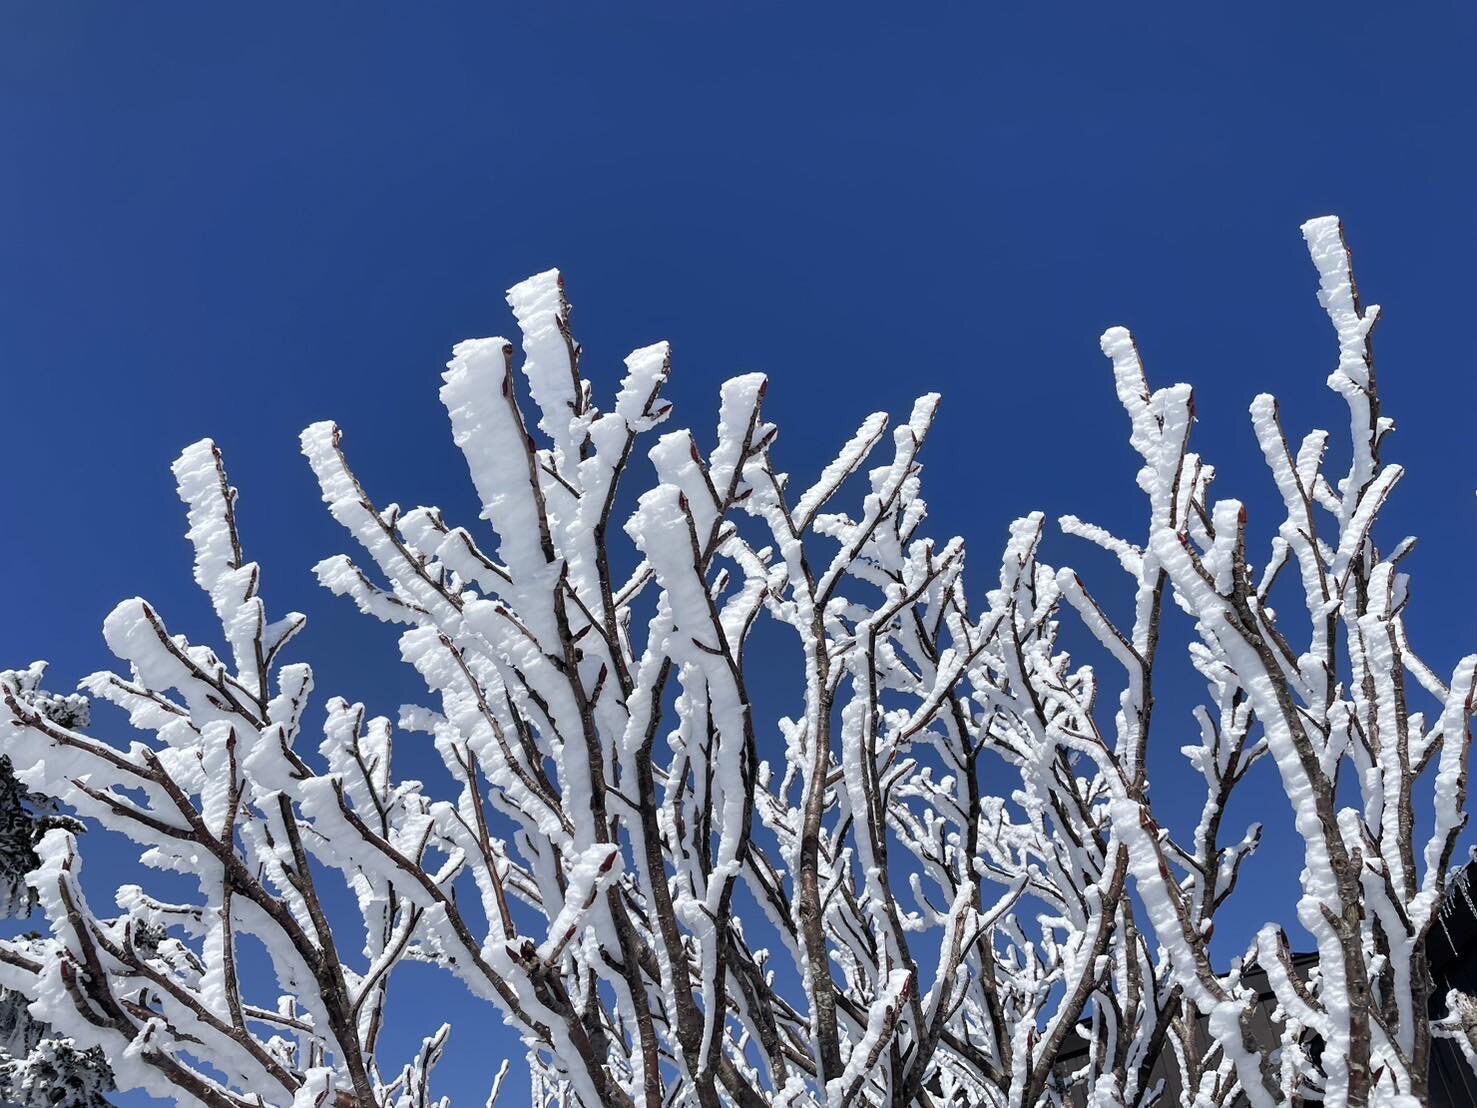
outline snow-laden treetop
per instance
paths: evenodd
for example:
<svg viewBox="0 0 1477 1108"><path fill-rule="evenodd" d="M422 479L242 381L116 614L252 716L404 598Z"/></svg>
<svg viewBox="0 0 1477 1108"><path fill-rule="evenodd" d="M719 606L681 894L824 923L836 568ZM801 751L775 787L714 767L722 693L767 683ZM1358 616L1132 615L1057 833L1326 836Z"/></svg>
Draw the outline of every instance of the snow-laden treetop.
<svg viewBox="0 0 1477 1108"><path fill-rule="evenodd" d="M714 448L667 424L665 343L633 352L610 400L586 377L559 274L549 271L509 291L523 352L499 337L457 345L440 392L482 506L482 522L459 527L435 508L378 507L348 464L339 427L315 423L301 440L328 509L361 549L318 565L319 581L396 631L428 694L392 722L336 695L311 714L313 672L286 649L305 617L269 613L218 449L204 439L174 464L200 584L222 626L215 644L189 643L143 598L120 603L102 629L122 671L86 678L87 694L120 707L144 737L115 741L39 701L39 666L0 674L0 738L23 783L136 842L144 865L193 877L198 894L179 904L126 884L105 907L84 896L75 835L49 831L30 879L52 928L49 941L0 944L0 982L32 998L32 1014L108 1057L120 1085L207 1108L425 1108L450 1028L429 1028L415 1058L388 1058L380 1041L403 962L439 965L523 1038L540 1102L607 1108L1010 1105L1282 1104L1296 1094L1333 1106L1420 1103L1436 1035L1468 1044L1470 1007L1433 1022L1424 952L1464 813L1474 659L1444 678L1418 658L1405 633L1407 540L1385 549L1373 525L1402 472L1381 457L1391 421L1381 412L1369 339L1378 310L1360 305L1337 220L1303 226L1339 351L1329 385L1347 407L1351 462L1343 477L1324 476L1326 432L1289 439L1270 396L1255 399L1251 418L1284 513L1269 551L1250 551L1244 505L1210 497L1213 468L1190 449L1191 388L1150 388L1132 335L1115 327L1101 341L1141 464L1142 532L1126 539L1069 516L1059 528L1114 554L1135 599L1112 614L1073 571L1042 562L1043 515L1018 519L983 594L966 598L963 542L927 538L919 456L940 401L925 395L901 423L870 415L818 475L792 477L777 469L759 374L724 384ZM1259 828L1224 828L1227 799L1256 764L1284 790L1307 865L1297 905L1298 940L1271 923L1229 968L1210 961L1212 923L1259 841ZM783 719L757 717L744 648L761 623L790 638L802 692ZM1199 825L1181 837L1155 821L1148 780L1150 742L1180 748L1206 796ZM1153 712L1156 659L1186 650L1206 690L1192 721ZM396 731L424 733L455 784L445 795L392 771ZM624 519L615 492L640 450L656 477ZM1190 641L1171 642L1161 617L1168 602L1191 617ZM272 979L240 971L247 940L267 952ZM1071 635L1105 657L1104 674L1071 658Z"/></svg>

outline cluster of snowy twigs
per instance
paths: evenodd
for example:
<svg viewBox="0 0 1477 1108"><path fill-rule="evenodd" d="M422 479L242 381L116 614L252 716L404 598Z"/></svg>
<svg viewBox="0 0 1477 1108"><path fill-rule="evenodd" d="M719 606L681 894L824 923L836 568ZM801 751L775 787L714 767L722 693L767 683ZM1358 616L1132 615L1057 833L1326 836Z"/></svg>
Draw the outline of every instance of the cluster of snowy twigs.
<svg viewBox="0 0 1477 1108"><path fill-rule="evenodd" d="M1211 498L1212 468L1188 448L1194 408L1188 386L1150 390L1132 336L1116 328L1102 338L1141 467L1145 527L1129 540L1070 517L1060 527L1115 554L1135 597L1125 619L1109 615L1075 572L1042 562L1043 516L1018 520L983 603L966 600L963 544L924 538L919 455L938 401L925 396L897 428L872 415L812 483L777 470L760 375L727 382L712 450L684 430L664 434L667 346L637 350L607 411L583 374L558 273L530 278L508 296L523 335L522 375L502 338L457 346L441 392L492 537L448 522L436 508L377 507L351 470L335 425L315 424L301 438L329 509L364 552L318 565L321 583L400 631L400 650L432 695L394 723L338 698L309 736L311 669L278 659L304 617L269 619L236 525L235 494L212 442L190 446L174 465L200 583L222 623L218 647L186 642L141 598L117 606L103 632L127 671L83 682L153 738L122 745L68 726L37 707L38 667L3 675L3 745L25 785L138 842L146 865L193 876L199 896L173 904L126 885L107 911L84 896L74 834L49 831L31 879L53 929L49 940L0 947L0 982L33 998L32 1013L110 1060L118 1082L188 1105L432 1108L431 1074L450 1029L433 1030L414 1059L386 1059L380 1042L402 962L439 965L499 1012L528 1047L538 1103L610 1108L820 1106L1275 1105L1307 1097L1333 1106L1422 1102L1434 1036L1471 1034L1470 1002L1434 1005L1423 951L1463 822L1475 660L1439 677L1405 639L1407 541L1383 551L1372 526L1402 472L1380 458L1385 433L1368 342L1377 309L1360 308L1339 223L1327 217L1303 227L1340 349L1330 386L1348 404L1352 463L1341 479L1324 476L1325 432L1290 441L1271 397L1256 398L1251 417L1286 516L1254 568L1241 504ZM1297 921L1317 957L1294 965L1291 938L1272 925L1227 969L1211 963L1209 934L1259 836L1222 827L1227 800L1257 762L1281 781L1306 857ZM1148 799L1148 743L1182 744L1187 721L1153 716L1155 667L1168 604L1194 621L1188 653L1207 690L1183 754L1206 788L1202 819L1183 842L1156 825ZM780 721L756 718L744 647L758 629L792 637L804 698ZM459 791L442 797L391 772L394 729L427 734ZM643 453L657 476L627 519L616 512L618 481ZM1087 635L1121 673L1099 674L1068 656L1066 634ZM239 971L247 938L266 951L273 977ZM1101 685L1120 691L1115 711L1096 705Z"/></svg>

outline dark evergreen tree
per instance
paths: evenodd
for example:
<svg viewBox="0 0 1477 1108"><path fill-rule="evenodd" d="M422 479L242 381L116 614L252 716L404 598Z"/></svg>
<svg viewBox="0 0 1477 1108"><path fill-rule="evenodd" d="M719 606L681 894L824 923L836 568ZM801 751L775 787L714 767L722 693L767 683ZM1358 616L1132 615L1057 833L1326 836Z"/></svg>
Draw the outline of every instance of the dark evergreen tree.
<svg viewBox="0 0 1477 1108"><path fill-rule="evenodd" d="M0 1101L26 1108L109 1108L104 1094L114 1087L111 1073L99 1048L80 1050L70 1038L56 1035L48 1025L30 1016L27 998L9 989L0 988ZM27 884L26 875L39 864L35 847L47 830L58 827L81 832L82 824L61 814L52 798L30 792L17 778L9 758L0 755L0 919L27 918L35 905L35 893ZM84 695L53 695L39 688L43 667L34 667L25 674L29 686L19 695L48 719L67 727L86 727L90 721L90 704ZM52 941L32 932L19 942L40 949Z"/></svg>

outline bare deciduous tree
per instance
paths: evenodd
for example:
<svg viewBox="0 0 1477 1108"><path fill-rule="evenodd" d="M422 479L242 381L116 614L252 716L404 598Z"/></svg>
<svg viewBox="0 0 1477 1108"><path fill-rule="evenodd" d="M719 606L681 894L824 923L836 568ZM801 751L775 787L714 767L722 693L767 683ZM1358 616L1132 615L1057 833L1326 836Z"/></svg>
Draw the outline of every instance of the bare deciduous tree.
<svg viewBox="0 0 1477 1108"><path fill-rule="evenodd" d="M1348 403L1353 461L1335 484L1321 473L1327 434L1289 441L1270 397L1256 399L1251 417L1286 514L1264 562L1252 566L1242 505L1209 498L1213 469L1188 448L1194 407L1187 385L1152 391L1127 331L1103 336L1141 470L1147 525L1132 542L1069 516L1060 529L1111 551L1132 583L1132 610L1115 620L1075 573L1042 562L1043 516L1013 524L995 585L973 608L965 596L963 543L924 538L919 455L938 403L928 395L889 436L885 415L870 416L811 484L779 471L757 374L724 385L715 447L705 455L687 430L658 435L646 451L657 478L622 521L616 487L667 414L665 344L635 351L609 411L595 406L557 272L518 284L508 298L523 334L522 382L502 338L457 346L441 392L496 545L426 509L379 508L352 472L333 424L314 424L301 439L329 510L362 547L366 564L335 556L316 567L322 584L400 631L400 653L425 681L431 704L401 709L398 728L427 733L459 789L444 797L392 772L392 722L332 698L316 754L304 738L312 671L278 657L304 617L269 619L236 525L236 497L212 442L195 443L174 464L200 583L220 619L221 649L185 641L141 598L117 606L103 634L128 671L83 682L154 739L112 744L36 710L24 670L3 675L4 747L26 783L139 843L144 864L196 877L199 895L175 904L125 885L112 915L87 903L73 834L50 831L30 879L54 929L49 944L0 946L0 982L33 998L32 1012L109 1057L121 1085L212 1108L271 1105L423 1108L450 1028L430 1029L416 1058L387 1059L379 1044L399 964L439 965L500 1012L530 1052L537 1103L609 1108L1091 1104L1097 1106L1421 1103L1435 1034L1468 1040L1470 1001L1434 1021L1424 949L1463 823L1475 660L1443 679L1417 657L1405 634L1407 540L1385 552L1373 524L1402 471L1380 457L1386 433L1368 341L1377 310L1360 308L1337 220L1304 226L1340 351L1330 386ZM1309 971L1275 923L1225 972L1213 966L1208 940L1260 831L1223 833L1227 800L1261 759L1281 782L1306 856L1302 900L1286 908L1316 949ZM1179 744L1185 723L1153 712L1167 605L1194 620L1188 655L1207 686L1185 757L1207 792L1200 822L1182 842L1154 821L1146 771L1150 741ZM804 691L787 718L758 718L744 649L762 624L766 651L789 635ZM1117 710L1098 707L1103 679L1065 649L1079 631L1116 666ZM276 981L250 988L238 964L247 936L264 946ZM1246 980L1254 969L1270 982L1273 1009ZM1419 851L1415 827L1423 804L1435 822Z"/></svg>

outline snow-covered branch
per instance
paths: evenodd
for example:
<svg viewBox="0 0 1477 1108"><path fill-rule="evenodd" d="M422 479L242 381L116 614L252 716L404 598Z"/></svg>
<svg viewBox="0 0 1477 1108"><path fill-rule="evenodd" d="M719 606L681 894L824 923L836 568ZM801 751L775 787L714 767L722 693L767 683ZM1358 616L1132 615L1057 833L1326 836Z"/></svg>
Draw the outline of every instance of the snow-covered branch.
<svg viewBox="0 0 1477 1108"><path fill-rule="evenodd" d="M925 395L889 434L886 414L869 415L820 472L791 482L758 374L725 384L710 450L689 429L661 433L671 355L664 343L635 351L608 403L584 371L559 273L539 274L509 291L523 349L496 337L457 345L440 391L486 522L459 526L435 507L381 505L355 474L341 429L320 422L301 436L326 507L359 549L316 566L321 584L393 629L427 696L391 721L337 696L312 709L313 673L286 648L305 617L270 618L219 451L207 440L186 449L174 467L201 586L221 626L216 644L189 643L144 599L120 603L102 629L123 670L87 678L87 693L122 709L141 737L123 741L37 696L38 667L0 674L3 741L21 784L137 844L140 863L196 883L182 904L126 884L109 907L90 902L74 827L48 830L28 880L53 929L48 940L0 944L0 984L31 999L30 1014L108 1059L120 1085L208 1108L432 1108L435 1062L456 1043L448 1027L429 1027L414 1057L389 1057L382 1040L403 963L440 966L522 1039L540 1106L1102 1106L1281 1104L1296 1094L1352 1106L1423 1096L1434 1035L1470 1040L1470 1003L1433 1023L1424 950L1463 823L1476 660L1441 679L1410 648L1403 542L1385 553L1375 524L1402 471L1381 458L1386 433L1368 341L1377 311L1360 307L1336 220L1304 227L1340 350L1330 385L1346 402L1353 436L1349 473L1332 483L1322 473L1327 434L1289 441L1270 397L1253 403L1252 420L1283 515L1261 570L1250 563L1247 509L1209 496L1214 470L1189 448L1195 406L1188 385L1151 390L1135 340L1120 328L1102 337L1139 465L1145 529L1129 539L1069 516L1058 539L1039 513L1013 523L983 602L968 601L965 544L926 536L921 459L940 401ZM1227 803L1251 773L1280 779L1306 860L1302 901L1288 910L1315 949L1309 963L1275 923L1229 968L1213 963L1209 938L1260 842L1261 827L1227 827ZM1169 742L1206 793L1196 827L1162 828L1151 805L1150 745ZM746 655L788 650L801 680L791 712L762 718ZM1165 654L1183 649L1206 687L1193 719L1166 721L1154 705ZM1045 563L1046 545L1086 540L1113 555L1132 598ZM396 772L396 730L426 733L453 783L442 794ZM1172 603L1194 620L1191 642L1171 643L1164 616ZM655 478L629 500L619 487L649 464Z"/></svg>

